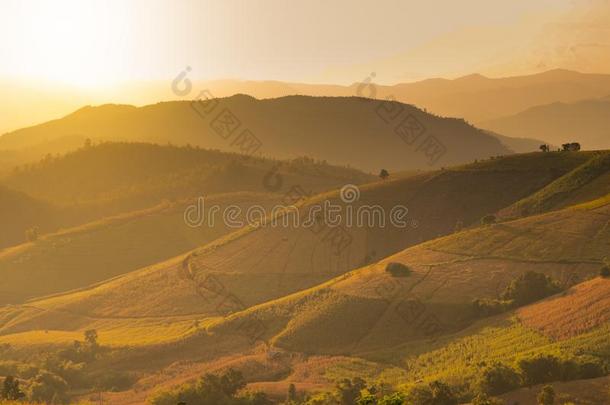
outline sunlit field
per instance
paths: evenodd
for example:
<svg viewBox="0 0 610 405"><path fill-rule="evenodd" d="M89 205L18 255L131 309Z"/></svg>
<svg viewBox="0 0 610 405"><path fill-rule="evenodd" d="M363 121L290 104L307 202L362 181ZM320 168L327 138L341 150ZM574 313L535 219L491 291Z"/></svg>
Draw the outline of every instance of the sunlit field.
<svg viewBox="0 0 610 405"><path fill-rule="evenodd" d="M284 2L273 0L144 1L4 0L0 4L0 360L0 405L610 405L610 53L610 6L604 1L575 0L427 2L383 0L372 5L362 1Z"/></svg>

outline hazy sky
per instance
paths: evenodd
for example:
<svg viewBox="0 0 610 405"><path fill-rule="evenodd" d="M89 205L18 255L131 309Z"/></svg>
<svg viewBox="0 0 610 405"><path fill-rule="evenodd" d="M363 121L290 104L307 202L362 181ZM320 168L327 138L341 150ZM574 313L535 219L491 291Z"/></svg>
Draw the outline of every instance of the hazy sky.
<svg viewBox="0 0 610 405"><path fill-rule="evenodd" d="M373 1L351 0L139 0L0 0L0 133L63 116L86 104L123 103L141 105L174 98L170 85L173 79L189 65L192 69L188 76L192 81L234 78L239 79L348 84L362 80L375 71L375 82L387 84L437 77L453 78L477 72L494 77L534 73L556 68L563 68L587 72L610 73L610 0L377 0Z"/></svg>
<svg viewBox="0 0 610 405"><path fill-rule="evenodd" d="M379 82L405 81L440 75L452 77L476 71L496 75L507 75L561 66L560 48L573 46L574 35L563 31L580 29L576 25L588 23L577 18L596 19L592 10L607 7L608 1L536 0L397 1L319 0L298 1L280 0L217 0L213 1L177 0L56 1L0 0L0 77L48 80L82 86L94 86L134 80L170 80L186 66L191 66L193 77L203 79L234 78L314 82L353 83L375 70ZM609 39L596 37L608 33L608 18L599 20L597 30L582 38L582 47L604 40L600 46L608 45ZM584 64L581 70L604 70L610 67L602 63Z"/></svg>

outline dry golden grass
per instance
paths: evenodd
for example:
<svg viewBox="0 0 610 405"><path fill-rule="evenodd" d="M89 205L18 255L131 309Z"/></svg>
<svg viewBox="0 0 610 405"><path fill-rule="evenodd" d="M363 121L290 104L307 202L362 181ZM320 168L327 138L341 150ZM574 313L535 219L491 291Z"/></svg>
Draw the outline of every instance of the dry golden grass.
<svg viewBox="0 0 610 405"><path fill-rule="evenodd" d="M312 353L341 354L354 354L400 344L405 341L426 338L425 325L435 319L439 321L442 333L450 333L466 326L471 321L465 315L472 299L483 297L496 298L514 278L526 271L542 272L567 283L582 281L596 274L607 251L610 235L605 231L610 213L610 205L597 205L590 209L570 209L488 227L482 227L413 247L367 267L337 277L329 282L284 298L251 308L227 320L228 324L241 322L243 318L259 319L269 326L275 344L290 350ZM412 268L412 275L405 278L394 278L384 270L388 262L400 262ZM406 320L397 308L415 299L423 303L421 317L415 316ZM599 307L586 306L582 316L583 320L599 311ZM222 324L212 326L212 331L217 327L224 330Z"/></svg>
<svg viewBox="0 0 610 405"><path fill-rule="evenodd" d="M408 249L381 262L333 279L328 284L318 284L333 276L333 267L327 268L328 273L316 274L320 267L306 261L307 255L297 249L290 253L290 245L299 246L318 243L311 235L294 233L290 235L295 241L282 247L283 229L259 229L193 258L189 263L194 279L185 278L184 257L146 268L93 288L28 304L20 308L5 308L0 314L1 330L7 340L18 340L21 332L30 332L26 340L53 342L63 332L80 333L86 328L97 327L110 345L142 345L187 338L198 331L188 326L198 320L203 324L205 318L222 316L217 306L224 296L213 296L209 302L198 295L193 280L201 281L213 273L230 293L238 297L244 306L235 309L243 314L235 318L253 316L262 318L277 344L295 350L333 354L343 354L370 350L381 345L398 344L406 339L421 339L421 325L403 321L395 308L406 300L419 299L425 303L426 311L439 319L445 332L461 328L466 321L459 316L474 297L496 297L514 277L527 270L540 271L560 278L575 272L577 281L595 273L605 252L608 236L604 231L610 206L604 205L590 209L573 209L467 231ZM385 264L391 261L403 262L413 269L412 277L396 280L385 272ZM211 330L223 330L223 324L235 321L229 318L227 322L211 323ZM274 273L265 270L285 268L286 273ZM56 336L36 331L57 331Z"/></svg>
<svg viewBox="0 0 610 405"><path fill-rule="evenodd" d="M606 152L596 152L587 154L591 158L573 170L554 181L535 193L523 199L503 210L506 215L519 216L534 215L599 198L610 192L610 153Z"/></svg>
<svg viewBox="0 0 610 405"><path fill-rule="evenodd" d="M610 404L610 376L593 379L562 382L557 382L550 384L555 391L556 397L555 403L564 404L571 402L580 405L606 405ZM537 400L537 395L542 389L543 385L537 385L535 386L521 389L499 396L508 404L518 403L521 404L535 404Z"/></svg>
<svg viewBox="0 0 610 405"><path fill-rule="evenodd" d="M0 293L0 303L18 303L24 300L81 288L163 261L212 241L234 230L218 220L214 227L204 226L193 228L184 224L184 209L195 201L186 201L181 203L166 203L153 208L120 215L45 236L36 242L26 244L0 252L0 276L3 281ZM207 197L206 202L209 206L217 204L222 209L233 204L244 210L255 204L268 208L279 202L281 198L269 194L253 193L231 193Z"/></svg>
<svg viewBox="0 0 610 405"><path fill-rule="evenodd" d="M152 318L132 319L102 319L86 324L86 328L75 328L69 331L65 325L63 330L54 329L36 330L30 330L8 334L0 336L0 343L8 343L17 348L48 344L52 343L58 345L69 345L75 340L82 339L83 333L86 329L96 329L99 333L99 342L108 347L143 347L180 341L191 335L201 332L209 322L209 320L202 320L195 317L179 317L167 319Z"/></svg>
<svg viewBox="0 0 610 405"><path fill-rule="evenodd" d="M518 316L525 325L555 339L564 339L581 334L610 321L610 279L597 278L590 281L582 283L559 295L521 309L517 311Z"/></svg>
<svg viewBox="0 0 610 405"><path fill-rule="evenodd" d="M367 232L361 229L352 232L353 243L338 257L332 253L333 247L324 238L305 229L266 228L239 232L222 242L213 243L190 261L195 280L200 281L210 274L218 275L223 283L246 307L271 300L313 286L351 269L360 267L368 261L381 258L412 244L452 230L458 212L476 221L482 214L501 207L549 181L547 174L532 176L533 171L547 172L552 168L568 171L579 162L567 155L540 156L532 154L484 162L440 172L380 183L362 188L361 204L379 204L388 208L398 203L408 204L414 218L430 218L416 229L377 229ZM108 317L114 318L191 315L216 315L213 308L198 296L191 280L181 279L180 257L71 294L31 303L41 309L93 318ZM53 277L53 281L38 283L48 291L77 287L119 274L138 265L144 265L151 257L137 255L138 247L162 257L185 250L189 245L166 243L166 236L178 237L172 228L161 237L153 231L145 232L144 225L132 229L134 235L113 233L82 243L67 243L79 250L33 255L41 260L29 264L41 274L40 278L30 271L7 271L19 286L34 279L43 281L45 277ZM146 241L134 244L127 267L118 265L115 260L124 258L122 253L95 248L95 246L122 246L124 241L142 239L142 234L151 235L157 243ZM34 285L30 288L14 288L37 296ZM102 256L91 261L91 252L100 251ZM337 192L326 195L333 200L337 201ZM472 185L487 193L477 194ZM197 243L197 238L178 238ZM59 267L65 257L72 261ZM446 200L438 198L439 193L448 196ZM438 215L444 215L448 219L438 220ZM509 185L502 179L512 179ZM45 318L37 315L38 322ZM40 327L51 328L43 323ZM57 265L53 267L53 256Z"/></svg>
<svg viewBox="0 0 610 405"><path fill-rule="evenodd" d="M420 378L429 365L427 376L452 376L476 372L465 356L453 350L439 351L457 340L471 344L471 356L481 347L481 356L506 359L511 344L518 343L524 353L529 343L545 349L549 338L506 321L482 333L482 324L470 325L472 320L464 316L472 298L497 296L514 277L530 269L560 278L575 272L579 281L597 272L610 241L607 226L610 215L610 205L601 202L491 226L478 227L403 250L399 249L447 228L446 220L436 222L434 214L448 205L429 198L458 178L447 198L451 206L461 194L472 194L474 190L457 190L474 179L492 181L496 169L509 178L516 169L500 159L496 162L510 166L503 171L491 162L481 163L482 168L467 167L362 187L361 203L378 203L384 206L412 201L431 221L420 226L421 233L383 231L368 233L358 229L347 252L335 257L327 244L309 230L263 227L238 231L192 252L77 291L0 309L0 341L28 347L69 342L88 328L97 328L101 343L119 349L130 347L113 366L146 372L132 393L110 394L116 404L138 403L157 386L182 382L204 372L231 364L249 371L261 383L281 382L274 388L278 393L289 380L313 387L350 374L397 381ZM316 356L318 362L298 357L280 365L269 363L236 328L244 320L258 320L264 324L264 340L282 350ZM461 203L474 206L468 215L475 216L511 198L505 195L495 200L486 195L477 204L465 196ZM384 270L388 262L400 262L412 268L410 277L396 278ZM209 275L216 278L229 295L203 293L200 287ZM415 356L421 360L408 376L403 361ZM432 319L439 321L440 329L430 336L424 324ZM229 311L221 305L230 295L240 302ZM405 316L404 305L418 303L417 315ZM374 264L366 264L371 249L385 259L373 258ZM307 210L317 199L308 200L300 209ZM336 191L323 196L337 201ZM456 368L447 368L448 362L455 362ZM524 170L523 179L532 174Z"/></svg>

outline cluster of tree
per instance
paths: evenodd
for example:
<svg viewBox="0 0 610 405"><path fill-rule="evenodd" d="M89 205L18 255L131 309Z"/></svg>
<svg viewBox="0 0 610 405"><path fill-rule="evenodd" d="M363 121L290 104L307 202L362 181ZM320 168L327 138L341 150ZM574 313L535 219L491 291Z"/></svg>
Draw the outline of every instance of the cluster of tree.
<svg viewBox="0 0 610 405"><path fill-rule="evenodd" d="M581 150L581 146L580 143L574 142L570 143L562 144L562 148L557 151L572 152L577 152ZM547 144L543 144L538 148L543 152L549 152L551 147Z"/></svg>
<svg viewBox="0 0 610 405"><path fill-rule="evenodd" d="M538 354L518 359L515 368L505 364L497 362L485 367L475 385L478 392L488 395L499 395L513 390L522 387L548 383L554 381L564 381L594 378L607 374L607 367L599 359L586 356L575 358L567 358L563 359L550 354Z"/></svg>
<svg viewBox="0 0 610 405"><path fill-rule="evenodd" d="M588 356L583 356L576 358L570 358L564 359L551 355L546 355L541 354L520 359L517 363L523 385L527 386L555 381L559 380L564 381L595 378L603 376L608 372L607 367L599 359Z"/></svg>
<svg viewBox="0 0 610 405"><path fill-rule="evenodd" d="M300 156L291 160L290 159L290 163L296 166L328 166L328 162L326 160L322 159L317 159L312 157L306 156Z"/></svg>
<svg viewBox="0 0 610 405"><path fill-rule="evenodd" d="M22 380L10 375L5 378L0 393L0 399L19 401L26 399L37 403L54 404L64 404L68 402L68 384L63 378L51 372L42 369L38 369L33 377L26 380ZM22 390L22 381L24 387Z"/></svg>
<svg viewBox="0 0 610 405"><path fill-rule="evenodd" d="M407 266L401 263L395 262L391 262L386 265L385 271L389 273L394 277L408 277L412 273L411 269Z"/></svg>
<svg viewBox="0 0 610 405"><path fill-rule="evenodd" d="M425 384L418 384L400 392L393 391L388 385L369 385L361 378L346 379L340 380L332 391L310 395L298 394L293 384L290 386L285 405L454 405L467 402L476 405L499 405L504 403L494 397L518 388L558 381L565 381L600 377L608 373L607 365L597 358L585 356L564 359L548 354L538 354L518 359L514 367L498 362L488 365L483 364L479 377L472 385L452 386L440 381L435 381ZM539 393L538 402L543 405L553 404L554 394L552 387L547 386Z"/></svg>
<svg viewBox="0 0 610 405"><path fill-rule="evenodd" d="M25 393L21 391L20 386L20 381L12 376L8 376L4 379L0 393L0 399L7 400L20 400L25 398Z"/></svg>
<svg viewBox="0 0 610 405"><path fill-rule="evenodd" d="M540 145L539 149L543 152L549 152L550 150L550 146L547 144L544 144Z"/></svg>
<svg viewBox="0 0 610 405"><path fill-rule="evenodd" d="M175 200L211 193L234 191L262 190L261 180L271 167L281 167L284 173L298 173L310 179L316 185L319 179L325 181L334 180L337 184L362 181L370 177L358 170L346 167L332 166L325 162L303 157L288 161L271 160L257 157L248 157L232 153L186 147L165 146L145 143L106 142L101 144L82 148L56 158L48 157L33 165L15 171L3 181L11 189L20 191L40 200L64 207L97 205L109 209L104 214L149 207L159 203L164 199Z"/></svg>
<svg viewBox="0 0 610 405"><path fill-rule="evenodd" d="M32 401L39 403L56 404L65 404L69 401L68 391L69 387L67 382L62 378L54 373L42 370L30 383L29 386L29 393L28 398Z"/></svg>
<svg viewBox="0 0 610 405"><path fill-rule="evenodd" d="M121 198L121 194L136 196L166 189L181 193L178 197L183 197L190 192L190 183L199 183L213 175L214 171L237 159L232 155L219 152L136 143L105 143L93 147L83 148L60 157L43 159L38 164L16 171L6 179L6 183L13 188L56 204L68 205L93 201L112 200ZM177 186L171 187L174 180L180 181Z"/></svg>
<svg viewBox="0 0 610 405"><path fill-rule="evenodd" d="M562 290L560 284L547 275L532 271L528 271L515 278L506 288L498 299L479 298L474 300L472 304L473 312L476 317L485 317L501 313L507 310L529 304L557 293Z"/></svg>
<svg viewBox="0 0 610 405"><path fill-rule="evenodd" d="M403 404L405 396L402 393L392 393L388 386L381 384L380 386L372 385L368 386L366 381L359 377L351 379L341 379L335 385L334 390L310 395L303 394L298 395L293 384L290 385L287 398L283 405L363 405L373 404L394 405Z"/></svg>
<svg viewBox="0 0 610 405"><path fill-rule="evenodd" d="M190 383L182 385L170 391L162 391L157 393L150 399L150 403L154 405L198 404L199 405L270 405L273 403L264 393L258 392L243 392L246 382L242 374L238 371L231 369L220 375L207 373L195 383Z"/></svg>
<svg viewBox="0 0 610 405"><path fill-rule="evenodd" d="M560 285L550 277L542 273L532 271L528 271L515 278L506 288L501 297L504 300L512 301L517 306L523 306L557 293L561 291Z"/></svg>
<svg viewBox="0 0 610 405"><path fill-rule="evenodd" d="M417 384L402 392L393 391L387 384L369 385L362 379L357 377L352 379L343 379L338 381L333 391L319 393L310 396L304 395L299 396L295 394L294 385L290 387L287 400L282 404L287 405L402 405L406 404L413 405L456 405L463 402L473 400L472 396L455 387L450 386L440 381L436 381L426 384ZM495 405L486 395L481 395L477 402L472 403L478 405Z"/></svg>
<svg viewBox="0 0 610 405"><path fill-rule="evenodd" d="M16 245L25 241L34 242L42 235L63 228L68 228L116 214L153 207L168 201L178 201L203 195L240 191L278 191L267 189L262 181L272 168L278 168L276 175L287 176L283 185L299 184L309 192L316 193L334 185L365 182L371 177L356 169L331 165L323 161L315 161L310 158L298 158L291 161L284 161L255 157L246 158L239 154L185 147L166 146L143 143L106 142L81 148L57 157L48 155L38 163L17 169L3 179L0 188L0 222L3 226L0 235L0 248ZM280 192L287 192L287 187Z"/></svg>
<svg viewBox="0 0 610 405"><path fill-rule="evenodd" d="M457 393L448 385L437 381L435 381L427 385L419 385L412 388L405 394L405 403L409 403L421 405L456 405L461 402Z"/></svg>
<svg viewBox="0 0 610 405"><path fill-rule="evenodd" d="M580 151L581 147L580 143L574 142L570 143L562 144L562 151L572 152L576 152Z"/></svg>
<svg viewBox="0 0 610 405"><path fill-rule="evenodd" d="M108 371L100 372L93 369L93 362L101 358L107 349L99 345L97 332L93 330L87 330L82 341L75 341L71 347L47 353L40 359L32 359L32 363L22 364L15 362L8 362L0 363L0 374L9 375L4 381L3 389L0 393L0 399L27 399L33 402L51 404L64 404L69 402L69 391L83 389L118 390L128 388L132 383L132 379L127 373Z"/></svg>
<svg viewBox="0 0 610 405"><path fill-rule="evenodd" d="M482 362L478 378L474 382L454 387L442 381L435 381L413 385L402 391L395 391L388 383L370 384L360 377L342 379L337 381L333 390L311 394L298 392L294 384L290 383L284 405L455 405L468 402L474 405L500 405L504 403L494 397L519 388L558 381L594 378L605 375L609 372L608 365L598 358L587 356L582 356L571 358L562 358L549 354L536 354L520 358L512 365L496 362L488 365ZM262 393L256 393L245 390L246 382L242 374L236 370L230 369L222 374L206 374L198 382L185 384L168 391L157 392L150 400L151 405L265 405L275 403ZM537 397L540 405L553 405L554 393L551 386L545 386Z"/></svg>

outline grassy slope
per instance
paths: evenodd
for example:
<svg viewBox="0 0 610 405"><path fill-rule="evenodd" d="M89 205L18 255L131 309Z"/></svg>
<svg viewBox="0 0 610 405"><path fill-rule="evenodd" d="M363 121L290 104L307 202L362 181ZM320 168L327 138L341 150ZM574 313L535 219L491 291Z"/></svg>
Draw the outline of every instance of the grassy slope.
<svg viewBox="0 0 610 405"><path fill-rule="evenodd" d="M108 143L82 149L57 158L48 158L34 165L15 171L2 181L5 185L42 200L38 205L28 209L28 205L35 205L23 197L19 207L10 199L2 198L5 194L0 188L0 215L7 225L0 240L0 248L24 241L24 232L26 228L37 224L43 233L55 230L61 227L70 227L111 215L151 207L167 200L175 201L181 199L226 192L245 191L264 193L270 191L262 183L269 173L276 173L284 180L275 191L282 194L287 193L290 185L298 185L312 193L333 189L347 183L358 184L376 178L356 170L339 167L304 159L285 162L251 158L247 159L240 155L185 147L181 148L148 144ZM52 210L43 206L50 202L61 208ZM278 171L271 171L275 166ZM20 195L11 191L12 195Z"/></svg>
<svg viewBox="0 0 610 405"><path fill-rule="evenodd" d="M399 317L399 306L416 298L423 302L424 312L438 317L443 332L450 333L468 324L470 320L463 315L471 300L478 297L496 297L515 276L527 270L541 271L562 280L580 281L596 273L610 246L610 235L605 231L610 214L610 205L604 205L593 209L567 209L559 212L498 225L471 230L416 246L373 265L358 270L307 291L250 309L239 316L250 316L269 321L271 334L277 345L291 350L332 354L352 354L425 337L424 326L413 319L406 322ZM384 270L384 264L389 261L403 262L414 270L413 276L402 279L393 279Z"/></svg>
<svg viewBox="0 0 610 405"><path fill-rule="evenodd" d="M532 269L561 277L574 271L580 280L594 273L607 250L608 236L603 230L610 214L608 205L601 200L595 203L497 225L469 230L410 248L376 264L339 276L324 284L318 284L343 271L323 255L319 263L303 260L299 248L320 242L308 240L309 236L263 229L241 233L212 244L185 263L185 256L138 271L91 289L30 303L26 306L4 308L0 314L0 341L27 348L34 344L68 343L90 327L98 328L102 343L111 345L141 347L123 358L119 367L163 367L178 360L211 358L210 350L222 342L232 345L232 353L250 350L250 344L234 329L242 319L260 319L265 326L265 338L279 348L326 356L357 355L370 360L338 359L334 366L319 372L325 381L350 372L397 381L418 377L416 368L407 373L402 359L416 360L434 348L424 335L418 322L405 322L395 308L416 297L424 303L425 311L440 318L445 342L471 337L477 342L476 334L484 330L482 322L464 330L471 320L459 316L472 298L497 295L511 279L524 270ZM439 193L425 187L453 184L456 190L467 183L444 182L460 173L470 182L475 172L503 174L518 167L523 173L523 181L515 181L521 187L530 174L515 159L528 159L528 155L484 162L449 171L363 187L360 199L366 202L375 195L397 195L395 186L403 189L400 197L412 202L415 196ZM219 302L208 302L198 295L190 275L199 280L211 273L218 275L226 287L248 306L257 305L229 316L216 308ZM504 318L496 327L500 342L512 341L512 336L523 342L537 341L540 348L547 348L548 338L524 328L511 318ZM398 281L383 271L386 261L398 261L408 264L414 271L413 276ZM293 256L295 261L291 268L279 259ZM599 341L596 331L581 346ZM558 167L549 154L548 168ZM485 185L506 186L490 179ZM445 196L455 205L457 194ZM287 371L300 367L309 368L298 362ZM529 157L540 165L539 154ZM385 354L382 348L399 347ZM313 288L284 296L308 286ZM567 166L576 167L579 162L570 162ZM464 370L458 367L454 371L459 375Z"/></svg>
<svg viewBox="0 0 610 405"><path fill-rule="evenodd" d="M543 313L561 317L563 301L568 300L570 319L591 320L575 333L569 333L559 340L532 329L532 321L525 319L523 323L512 313L482 320L463 328L466 323L456 326L452 320L459 319L460 303L465 304L474 296L494 296L518 273L531 269L561 277L573 271L582 279L597 271L599 266L588 263L601 261L610 240L602 233L592 238L580 238L573 227L588 223L588 229L604 228L610 214L608 205L600 203L516 221L505 225L522 230L516 238L514 233L505 233L497 226L468 231L411 248L378 264L354 271L314 288L254 307L225 319L210 324L207 330L218 337L239 339L238 326L246 319L260 319L265 326L266 339L278 349L293 352L305 352L310 360L296 360L288 369L289 374L281 382L254 385L274 392L284 390L289 382L298 382L305 389L320 388L341 377L358 376L398 385L423 380L443 379L453 383L469 382L478 374L482 363L496 360L511 363L520 356L536 353L571 354L593 353L610 359L610 347L607 340L610 325L605 321L603 304L597 303L598 298L605 298L610 281L597 279L578 285L566 293L524 308L518 314ZM443 334L432 340L421 333L422 325L415 319L407 320L397 315L396 305L416 296L424 303L426 313L433 313L442 320ZM555 251L545 251L549 256L538 259L530 251L517 256L506 243L531 243L528 229L541 229L549 233L539 240L551 240ZM413 276L398 282L383 271L383 264L389 260L406 262L415 271ZM440 251L454 249L457 245L474 245L469 257L464 258ZM570 253L554 261L553 256L564 249L556 241L565 237L574 248ZM499 229L500 237L493 238L484 250L480 242L488 240L493 229ZM564 224L567 234L558 234L553 228L557 220ZM189 348L199 339L198 335L192 335L184 345ZM488 254L480 256L480 249L490 253L494 260L486 260ZM573 295L579 296L578 306L571 305ZM594 245L586 251L580 247Z"/></svg>
<svg viewBox="0 0 610 405"><path fill-rule="evenodd" d="M235 230L216 220L214 228L206 225L194 228L186 225L184 221L185 208L195 203L194 199L180 203L163 203L153 208L120 215L45 236L35 242L0 252L0 304L21 302L26 299L62 292L87 286L170 258L212 241ZM223 210L230 205L238 206L244 211L254 204L270 209L272 205L280 203L280 197L271 194L251 193L244 192L211 196L206 199L207 206L217 205Z"/></svg>
<svg viewBox="0 0 610 405"><path fill-rule="evenodd" d="M523 324L544 334L554 339L566 339L581 334L606 323L610 322L610 280L598 278L580 284L565 293L542 302L536 305L529 306L517 311L519 318Z"/></svg>
<svg viewBox="0 0 610 405"><path fill-rule="evenodd" d="M13 245L25 241L25 230L38 226L41 232L49 231L57 226L58 221L61 211L53 205L45 201L33 198L23 193L9 189L0 185L0 222L2 231L0 233L0 247Z"/></svg>
<svg viewBox="0 0 610 405"><path fill-rule="evenodd" d="M548 310L550 305L556 304L560 307L565 298L559 295L542 302L532 304L517 311L518 318L511 313L480 321L470 327L455 334L445 336L433 343L423 341L403 345L389 350L385 349L370 355L374 360L394 362L397 356L401 359L399 363L408 370L409 380L414 381L420 379L430 380L442 379L456 382L476 376L482 364L500 361L510 364L520 356L535 353L552 353L565 356L590 353L610 359L610 345L605 338L610 330L610 325L605 316L599 316L598 312L582 305L572 310L574 318L596 318L596 322L590 324L570 336L565 335L561 338L538 331L530 320L521 321L523 314ZM610 280L595 279L577 286L567 292L567 294L578 294L581 289L586 288L596 290L593 294L583 299L593 303L596 294L603 294L610 287ZM571 328L564 322L563 327Z"/></svg>
<svg viewBox="0 0 610 405"><path fill-rule="evenodd" d="M610 358L610 346L605 338L610 331L608 324L567 340L553 341L525 327L519 323L505 318L480 323L460 333L439 341L433 346L428 345L409 347L404 347L402 354L399 348L385 354L387 357L373 357L379 361L389 361L401 358L400 365L407 370L405 381L412 383L419 380L431 381L440 379L455 384L472 381L478 376L483 365L498 361L511 365L520 357L538 353L553 354L557 356L576 356L585 353L594 353L601 357Z"/></svg>
<svg viewBox="0 0 610 405"><path fill-rule="evenodd" d="M263 179L273 167L278 166L278 173L288 181L318 190L326 190L349 181L358 183L375 178L354 169L334 166L319 162L299 160L284 162L258 158L247 158L239 154L187 147L164 146L144 143L103 143L92 147L82 148L57 158L47 158L36 164L15 171L2 181L5 185L33 196L62 205L85 204L109 205L124 202L125 206L139 208L164 199L175 199L219 192L248 191L264 192Z"/></svg>
<svg viewBox="0 0 610 405"><path fill-rule="evenodd" d="M610 152L601 152L594 155L580 166L556 180L537 192L521 200L504 210L503 215L514 216L536 214L599 198L610 192Z"/></svg>
<svg viewBox="0 0 610 405"><path fill-rule="evenodd" d="M444 171L375 184L362 188L360 204L380 204L388 209L398 203L408 205L411 216L419 221L416 229L409 227L403 230L390 228L372 230L356 229L352 231L353 244L339 255L333 254L333 246L322 236L302 228L294 230L269 227L233 236L230 242L218 243L204 252L190 258L188 264L192 278L201 281L209 272L218 275L229 290L248 306L282 296L317 284L332 277L397 251L404 247L452 231L457 220L463 220L467 224L514 201L552 179L553 174L565 172L577 165L581 156L544 156L532 154L488 161ZM161 316L165 315L214 314L216 303L204 303L197 293L192 279L184 277L183 259L177 258L81 292L44 301L43 306L64 309L93 316ZM337 193L331 193L326 196L336 201ZM532 170L546 174L532 177ZM475 192L477 187L488 192L479 194ZM56 255L48 267L61 258ZM79 260L74 260L74 268L77 272ZM530 162L531 172L524 164ZM121 308L117 308L116 302L122 302ZM503 180L514 179L510 184ZM316 202L314 198L306 207ZM177 280L169 285L167 280ZM28 256L19 256L23 261Z"/></svg>
<svg viewBox="0 0 610 405"><path fill-rule="evenodd" d="M564 382L556 382L551 384L555 390L557 403L563 404L572 402L581 405L593 405L606 404L610 403L610 376L593 379ZM523 388L499 397L509 404L518 403L525 404L536 403L538 394L542 389L543 385L532 386L534 387Z"/></svg>
<svg viewBox="0 0 610 405"><path fill-rule="evenodd" d="M430 250L417 246L389 259L393 261L406 261L416 272L417 278L395 285L383 271L383 264L355 271L325 284L303 292L249 309L219 323L212 323L207 330L220 337L240 336L234 332L243 319L250 317L262 320L266 327L266 337L276 348L308 353L310 360L294 361L287 370L288 375L275 382L253 384L271 392L283 392L289 382L295 382L305 390L328 388L338 378L358 376L398 385L439 378L455 383L471 381L478 373L483 361L497 360L512 363L518 356L536 353L551 353L564 355L590 353L610 359L610 348L607 339L609 325L600 318L563 340L555 341L523 324L511 314L480 321L465 329L454 331L452 321L458 319L459 303L466 303L474 296L494 296L519 272L532 269L575 281L589 276L597 271L600 262L610 243L605 229L609 214L606 199L576 208L505 224L509 229L496 226L474 230L428 243ZM408 297L417 297L424 302L425 313L434 313L442 320L445 334L432 342L420 333L421 324L396 316L396 305ZM609 281L597 279L576 287L575 292L594 289L596 293L583 295L578 308L572 308L571 318L589 319L599 313L592 304L599 297L605 297ZM458 246L473 246L466 266L458 265L465 258L449 254ZM564 391L572 391L575 398L582 398L582 387L590 382L585 381ZM537 314L550 304L545 301L523 309ZM520 255L516 246L526 246L539 239L538 245ZM500 231L500 237L489 240L493 229ZM569 252L559 255L567 245L574 246ZM544 239L553 249L541 249ZM556 223L561 223L563 233L557 233ZM540 232L533 238L528 234L533 231ZM268 378L258 376L263 381L275 381ZM565 300L561 295L550 300ZM574 271L577 278L568 277ZM484 261L490 255L494 260Z"/></svg>

